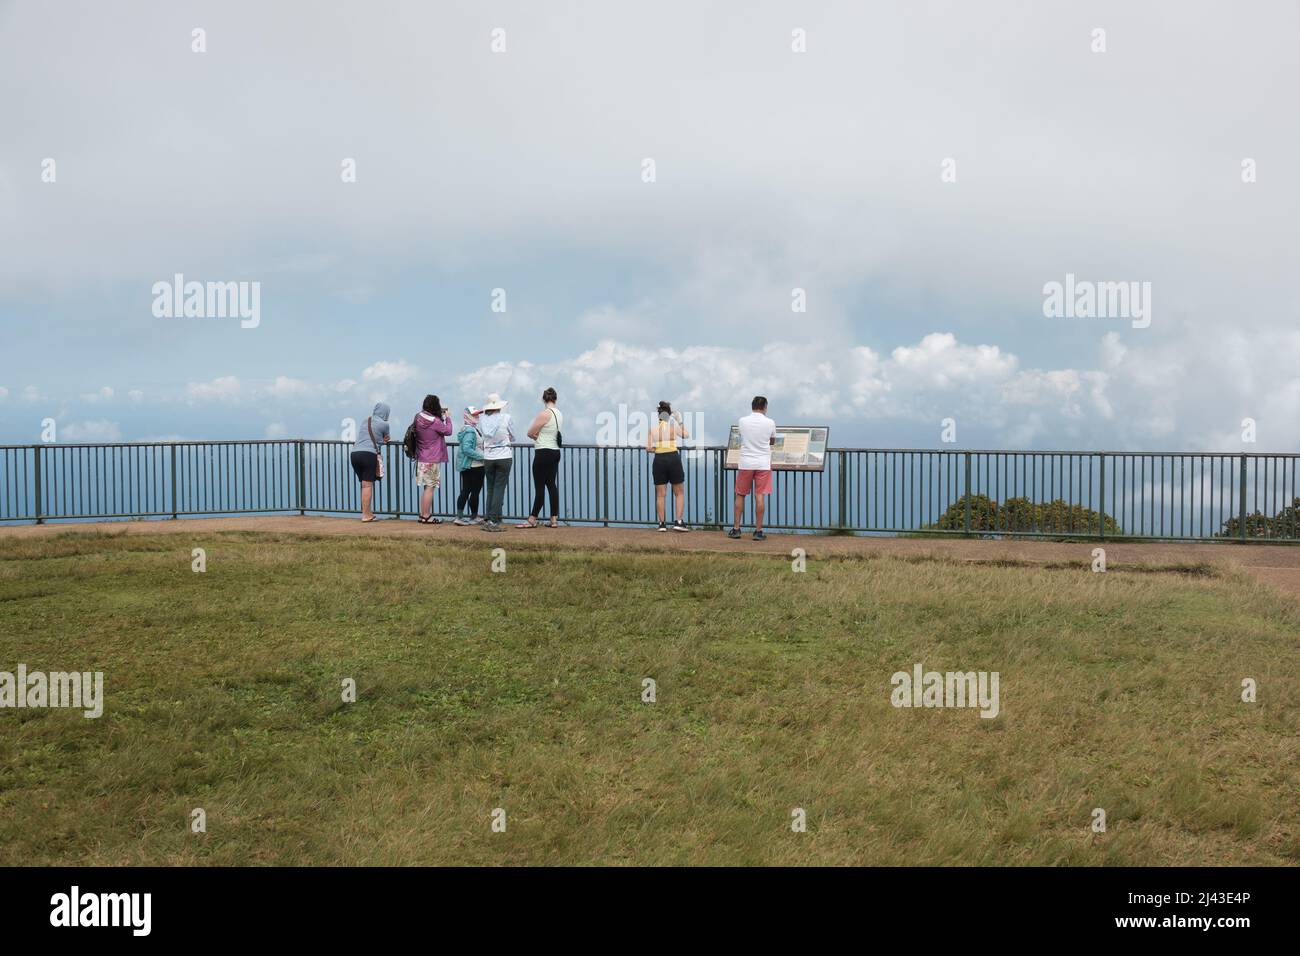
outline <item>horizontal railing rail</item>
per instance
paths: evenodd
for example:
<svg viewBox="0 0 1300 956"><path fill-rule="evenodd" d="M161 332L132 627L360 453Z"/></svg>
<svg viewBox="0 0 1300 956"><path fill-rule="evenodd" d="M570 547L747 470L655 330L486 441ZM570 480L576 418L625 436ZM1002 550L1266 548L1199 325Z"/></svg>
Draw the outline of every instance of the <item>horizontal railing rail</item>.
<svg viewBox="0 0 1300 956"><path fill-rule="evenodd" d="M1299 453L1040 451L844 448L828 450L821 472L777 471L764 522L771 529L813 532L1293 542L1300 539ZM359 486L349 464L351 443L300 438L266 440L0 445L0 522L151 518L233 514L345 514L360 511ZM565 445L559 475L562 520L575 523L641 526L656 523L651 454L636 446ZM731 523L736 472L725 467L726 448L707 446L684 449L686 522L696 526L720 526ZM415 466L394 442L383 449L387 477L376 486L375 512L398 517L418 514ZM508 481L507 518L526 515L533 498L532 445L516 445ZM453 515L459 487L457 447L452 443L434 505L437 515ZM753 498L745 500L745 523L752 523Z"/></svg>

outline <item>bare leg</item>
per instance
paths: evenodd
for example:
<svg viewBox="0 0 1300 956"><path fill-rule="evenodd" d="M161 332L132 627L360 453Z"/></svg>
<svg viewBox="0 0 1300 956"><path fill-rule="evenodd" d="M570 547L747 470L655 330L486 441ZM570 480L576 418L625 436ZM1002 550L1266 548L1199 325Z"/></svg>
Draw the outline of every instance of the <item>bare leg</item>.
<svg viewBox="0 0 1300 956"><path fill-rule="evenodd" d="M433 486L426 486L422 489L420 505L420 517L426 519L431 517L434 494L435 490Z"/></svg>
<svg viewBox="0 0 1300 956"><path fill-rule="evenodd" d="M741 523L743 515L745 497L740 495L735 495L734 502L734 520L733 527L737 529L741 528Z"/></svg>
<svg viewBox="0 0 1300 956"><path fill-rule="evenodd" d="M372 506L373 494L373 482L362 481L361 486L361 508L363 520L369 520L373 518Z"/></svg>
<svg viewBox="0 0 1300 956"><path fill-rule="evenodd" d="M665 523L665 508L667 485L660 484L655 486L656 506L656 512L659 523Z"/></svg>
<svg viewBox="0 0 1300 956"><path fill-rule="evenodd" d="M677 521L682 522L684 515L684 484L680 483L673 486L673 493L675 501L675 512Z"/></svg>
<svg viewBox="0 0 1300 956"><path fill-rule="evenodd" d="M756 493L755 502L756 532L761 532L763 528L764 515L765 509L765 496Z"/></svg>

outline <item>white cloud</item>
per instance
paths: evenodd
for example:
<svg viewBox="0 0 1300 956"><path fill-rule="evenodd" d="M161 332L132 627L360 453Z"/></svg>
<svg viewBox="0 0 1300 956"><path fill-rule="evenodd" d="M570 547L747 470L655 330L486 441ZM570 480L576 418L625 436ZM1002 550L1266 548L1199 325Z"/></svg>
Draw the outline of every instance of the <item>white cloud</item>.
<svg viewBox="0 0 1300 956"><path fill-rule="evenodd" d="M7 400L9 393L8 389L0 385L0 401Z"/></svg>
<svg viewBox="0 0 1300 956"><path fill-rule="evenodd" d="M238 400L242 394L242 388L240 380L234 376L222 376L205 383L189 383L185 388L186 399L191 402L204 402L209 401L232 402Z"/></svg>
<svg viewBox="0 0 1300 956"><path fill-rule="evenodd" d="M105 420L93 420L76 423L72 423L59 428L58 435L61 441L92 443L117 442L122 440L121 430L117 423Z"/></svg>
<svg viewBox="0 0 1300 956"><path fill-rule="evenodd" d="M932 333L925 336L916 347L896 347L891 354L891 369L894 376L902 380L912 379L920 386L942 390L966 387L974 383L1005 379L1014 374L1017 364L1016 357L1004 354L997 346L982 345L974 346L959 345L952 333Z"/></svg>
<svg viewBox="0 0 1300 956"><path fill-rule="evenodd" d="M288 437L290 431L285 424L281 422L275 422L267 425L264 432L264 437L268 439L280 439Z"/></svg>
<svg viewBox="0 0 1300 956"><path fill-rule="evenodd" d="M281 375L276 378L265 390L266 394L273 398L280 399L295 399L311 397L319 392L321 387L300 379L296 379Z"/></svg>
<svg viewBox="0 0 1300 956"><path fill-rule="evenodd" d="M143 402L145 396L143 391L139 389L130 389L127 394L129 400L134 404L138 404Z"/></svg>
<svg viewBox="0 0 1300 956"><path fill-rule="evenodd" d="M914 345L899 346L884 360L866 345L848 349L802 342L774 342L752 349L700 346L683 348L642 346L608 340L567 360L541 365L501 362L471 372L458 379L459 389L471 400L495 390L529 408L542 387L555 385L574 422L574 435L584 433L600 412L616 412L620 403L645 411L664 398L685 411L705 411L714 420L703 439L718 442L734 417L745 412L754 393L767 395L778 420L886 422L891 421L937 426L941 418L952 414L962 421L1010 432L1025 416L1025 405L1053 420L1111 417L1106 373L1087 369L1020 370L1018 358L994 346L961 344L951 333L931 333Z"/></svg>
<svg viewBox="0 0 1300 956"><path fill-rule="evenodd" d="M94 392L85 393L80 396L82 401L89 404L96 404L111 401L114 396L114 390L110 387L104 386Z"/></svg>
<svg viewBox="0 0 1300 956"><path fill-rule="evenodd" d="M1012 417L1014 406L1025 405L1069 419L1080 419L1094 414L1104 419L1112 419L1114 412L1105 394L1109 379L1105 372L1062 369L1049 371L1031 370L1022 373L1007 381L1002 388L1001 397L1008 405L1007 416Z"/></svg>
<svg viewBox="0 0 1300 956"><path fill-rule="evenodd" d="M372 385L391 387L399 387L415 380L421 374L419 369L403 360L396 361L379 361L365 368L362 373L362 380Z"/></svg>

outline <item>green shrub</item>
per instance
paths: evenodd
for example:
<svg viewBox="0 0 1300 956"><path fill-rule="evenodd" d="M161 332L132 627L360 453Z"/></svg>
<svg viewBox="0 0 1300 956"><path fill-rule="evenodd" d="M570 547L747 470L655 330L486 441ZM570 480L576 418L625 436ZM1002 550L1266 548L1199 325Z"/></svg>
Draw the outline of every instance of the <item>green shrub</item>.
<svg viewBox="0 0 1300 956"><path fill-rule="evenodd" d="M1258 511L1245 515L1245 538L1295 539L1300 536L1300 498L1294 498L1292 502L1271 518ZM1221 530L1215 534L1218 538L1237 538L1241 536L1242 523L1240 517L1233 517L1225 521Z"/></svg>
<svg viewBox="0 0 1300 956"><path fill-rule="evenodd" d="M1000 505L985 494L963 497L953 502L936 522L926 526L927 530L966 530L966 501L970 498L970 531L988 535L1032 532L1070 534L1099 534L1104 526L1104 534L1121 535L1123 530L1111 516L1059 499L1043 503L1035 503L1022 496L1008 499Z"/></svg>

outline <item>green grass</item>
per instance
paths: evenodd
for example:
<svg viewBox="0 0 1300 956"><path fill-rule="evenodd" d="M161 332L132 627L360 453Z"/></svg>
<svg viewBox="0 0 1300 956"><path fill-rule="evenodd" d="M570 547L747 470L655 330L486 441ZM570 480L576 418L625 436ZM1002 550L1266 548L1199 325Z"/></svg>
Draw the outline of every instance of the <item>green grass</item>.
<svg viewBox="0 0 1300 956"><path fill-rule="evenodd" d="M0 864L1294 864L1300 860L1299 613L1287 600L1245 578L1215 574L1129 573L889 559L816 561L796 575L787 561L751 556L513 551L505 534L475 547L425 540L227 534L71 535L0 542L0 670L103 670L107 702L99 721L64 710L0 710ZM894 709L889 676L918 662L933 670L987 670L1001 673L1001 716L989 721L973 710ZM489 573L491 545L508 548L506 573ZM1259 703L1240 702L1241 678L1258 680ZM206 809L208 833L190 833L189 812ZM191 572L191 547L207 549L207 573ZM1108 832L1090 832L1092 808L1107 809ZM790 832L792 808L806 809L808 832ZM641 703L641 680L657 680L657 703ZM341 681L356 680L360 700L342 704ZM507 832L491 832L495 807L507 810Z"/></svg>

